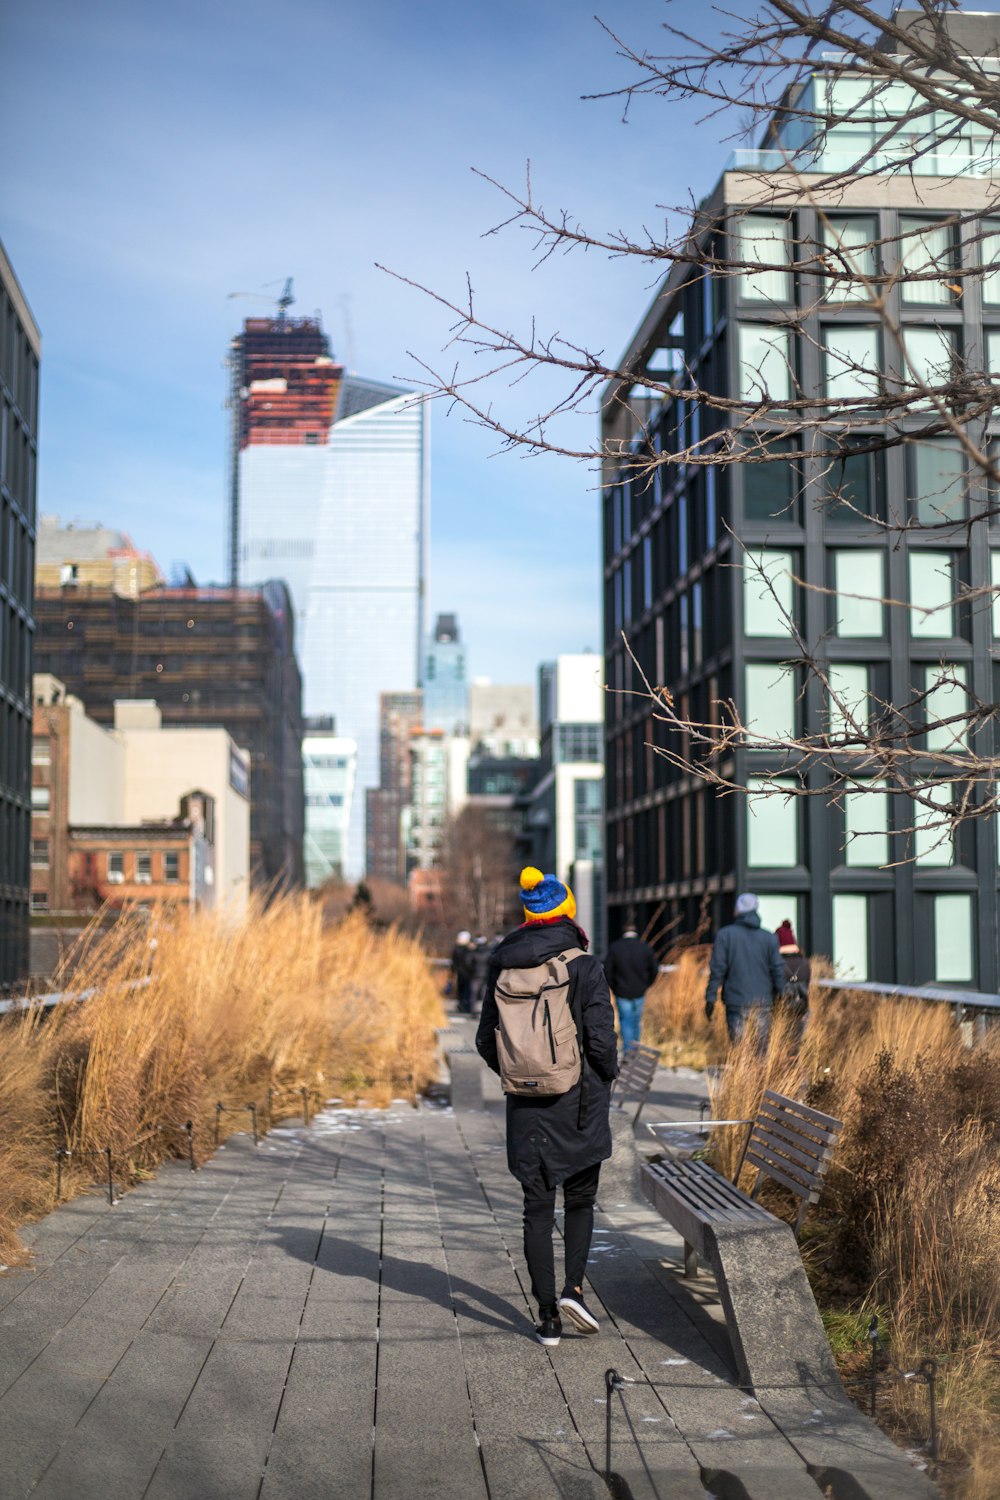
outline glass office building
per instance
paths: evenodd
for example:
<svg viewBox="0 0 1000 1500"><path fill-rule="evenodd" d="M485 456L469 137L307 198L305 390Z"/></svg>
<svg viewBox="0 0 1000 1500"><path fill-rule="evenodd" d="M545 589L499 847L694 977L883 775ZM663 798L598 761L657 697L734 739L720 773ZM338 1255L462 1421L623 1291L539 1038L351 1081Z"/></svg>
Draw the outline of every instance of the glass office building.
<svg viewBox="0 0 1000 1500"><path fill-rule="evenodd" d="M461 640L457 617L452 614L440 614L437 618L425 655L423 684L424 726L429 729L439 729L450 735L463 735L468 732L469 708L465 648Z"/></svg>
<svg viewBox="0 0 1000 1500"><path fill-rule="evenodd" d="M0 244L0 987L18 981L28 973L28 938L30 819L34 799L31 789L31 703L38 404L40 333L4 251Z"/></svg>
<svg viewBox="0 0 1000 1500"><path fill-rule="evenodd" d="M356 767L356 742L336 733L331 719L307 720L302 744L305 804L305 844L304 855L306 883L311 888L319 887L329 880L343 878L349 821L353 798Z"/></svg>
<svg viewBox="0 0 1000 1500"><path fill-rule="evenodd" d="M306 716L333 716L339 734L357 743L356 773L346 811L347 835L342 874L355 880L365 873L365 791L379 785L379 699L381 692L414 690L419 682L425 570L428 448L426 408L398 387L344 375L316 319L248 319L232 350L233 461L230 548L236 581L246 585L277 576L287 581L294 608ZM316 848L326 839L318 804L306 804L306 842Z"/></svg>
<svg viewBox="0 0 1000 1500"><path fill-rule="evenodd" d="M908 984L1000 984L997 830L992 818L922 833L920 808L874 790L840 796L755 796L755 776L801 773L816 791L826 783L822 766L799 768L795 756L737 745L725 770L750 796L723 796L654 750L667 736L629 658L632 651L647 681L668 690L682 719L716 725L732 700L743 724L761 736L837 733L842 714L819 677L805 671L791 620L845 708L866 724L882 705L925 701L928 719L966 709L965 685L991 703L1000 655L1000 610L989 599L1000 578L1000 533L995 524L964 525L983 505L984 489L949 436L921 440L922 411L887 418L865 399L906 386L909 378L891 328L898 325L912 376L926 381L960 355L980 369L1000 369L1000 275L975 271L1000 242L1000 223L977 217L994 170L992 147L964 127L932 141L911 172L847 183L822 213L816 206L814 177L886 131L870 89L820 61L803 88L835 116L853 106L858 140L832 128L824 149L798 157L780 113L760 152L738 152L698 211L708 253L743 264L738 274L710 275L694 264L676 264L666 277L619 368L652 373L673 387L664 398L638 383L611 388L604 403L604 440L634 452L727 444L725 400L779 402L799 391L814 401L847 396L857 404L850 439L859 449L830 465L835 430L781 438L776 420L756 422L759 441L786 443L788 463L659 466L650 484L607 460L603 508L607 727L606 838L610 935L616 937L630 914L694 932L704 911L715 929L730 918L737 891L759 892L765 926L790 918L805 949L831 956L845 976ZM843 250L860 275L890 273L884 323L857 284L790 267L811 246ZM924 775L938 775L936 755L961 758L964 745L944 727L918 737ZM953 17L992 30L991 51L1000 39L1000 17ZM724 398L714 409L685 395L693 385ZM907 271L934 265L943 274L909 282ZM774 172L775 199L762 193L762 168Z"/></svg>

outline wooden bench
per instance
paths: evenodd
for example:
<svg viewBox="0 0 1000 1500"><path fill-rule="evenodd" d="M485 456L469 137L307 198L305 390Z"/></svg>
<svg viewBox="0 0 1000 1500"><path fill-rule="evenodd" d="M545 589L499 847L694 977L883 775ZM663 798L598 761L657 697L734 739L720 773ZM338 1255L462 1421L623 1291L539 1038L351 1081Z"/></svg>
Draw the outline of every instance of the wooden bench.
<svg viewBox="0 0 1000 1500"><path fill-rule="evenodd" d="M709 1262L715 1273L740 1375L750 1384L771 1383L775 1365L799 1349L822 1381L836 1374L795 1239L810 1204L816 1203L842 1125L838 1120L768 1089L755 1120L714 1123L750 1126L733 1183L702 1160L674 1157L641 1167L641 1184L645 1198L683 1236L685 1276L696 1275L699 1257ZM756 1201L762 1182L770 1177L788 1189L801 1201L794 1231ZM756 1168L757 1175L749 1195L735 1186L745 1165ZM654 1133L671 1128L691 1128L703 1122L681 1121L647 1127Z"/></svg>
<svg viewBox="0 0 1000 1500"><path fill-rule="evenodd" d="M659 1061L658 1048L633 1043L625 1054L618 1077L613 1086L611 1098L612 1107L623 1111L635 1103L636 1109L630 1125L634 1128L638 1121L648 1098Z"/></svg>

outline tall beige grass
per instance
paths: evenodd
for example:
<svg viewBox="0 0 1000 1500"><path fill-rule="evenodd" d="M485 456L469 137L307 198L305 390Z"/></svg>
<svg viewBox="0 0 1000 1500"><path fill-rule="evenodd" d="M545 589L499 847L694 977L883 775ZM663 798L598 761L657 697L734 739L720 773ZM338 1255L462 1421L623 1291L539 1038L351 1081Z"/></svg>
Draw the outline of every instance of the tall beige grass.
<svg viewBox="0 0 1000 1500"><path fill-rule="evenodd" d="M941 1360L939 1395L943 1459L942 1480L948 1492L965 1500L998 1500L1000 1488L1000 1027L970 1047L947 1006L815 989L811 997L810 1020L800 1041L797 1024L776 1015L766 1056L760 1056L752 1035L728 1049L717 1013L711 1028L704 1018L705 953L692 952L654 991L646 1039L657 1043L666 1062L726 1059L710 1086L715 1118L748 1119L755 1114L766 1086L804 1100L845 1122L821 1202L807 1218L803 1252L820 1306L836 1315L877 1311L897 1362L909 1370L928 1354ZM907 1441L927 1432L927 1395L924 1386L909 1381L892 1387L885 1399L884 1422ZM736 1169L746 1132L736 1128L716 1130L712 1138L713 1161L730 1178ZM864 1318L853 1318L863 1332L855 1349L841 1350L846 1374L865 1365ZM763 1200L779 1213L791 1210L780 1189L768 1184Z"/></svg>
<svg viewBox="0 0 1000 1500"><path fill-rule="evenodd" d="M441 1000L420 945L395 931L375 932L359 914L326 926L320 905L301 895L254 906L239 925L216 914L156 911L148 924L124 922L93 942L71 980L71 994L93 993L46 1016L28 1012L0 1024L0 1259L9 1263L19 1255L16 1227L53 1203L53 1151L62 1142L75 1154L112 1148L119 1174L138 1175L184 1146L183 1123L192 1119L199 1153L211 1150L217 1104L266 1106L269 1088L291 1114L301 1087L320 1100L336 1096L382 1104L398 1094L411 1097L435 1075L435 1027L444 1021ZM83 1156L70 1158L63 1186L70 1194L94 1178ZM224 1129L243 1128L247 1116L222 1115Z"/></svg>

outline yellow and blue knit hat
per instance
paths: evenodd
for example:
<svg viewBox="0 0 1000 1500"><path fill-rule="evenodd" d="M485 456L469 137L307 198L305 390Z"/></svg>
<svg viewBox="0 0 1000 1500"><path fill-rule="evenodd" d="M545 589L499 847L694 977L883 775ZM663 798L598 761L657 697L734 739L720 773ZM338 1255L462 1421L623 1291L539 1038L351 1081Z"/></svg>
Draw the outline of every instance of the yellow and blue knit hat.
<svg viewBox="0 0 1000 1500"><path fill-rule="evenodd" d="M541 922L563 917L574 918L576 914L576 902L571 890L553 874L545 874L533 867L526 867L521 871L520 882L522 908L527 922Z"/></svg>

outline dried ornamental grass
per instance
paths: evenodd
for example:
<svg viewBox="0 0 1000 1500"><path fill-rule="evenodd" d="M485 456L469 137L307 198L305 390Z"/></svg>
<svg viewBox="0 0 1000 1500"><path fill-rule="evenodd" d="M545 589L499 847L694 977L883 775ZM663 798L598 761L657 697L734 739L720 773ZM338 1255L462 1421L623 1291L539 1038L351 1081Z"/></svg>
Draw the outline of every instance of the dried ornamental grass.
<svg viewBox="0 0 1000 1500"><path fill-rule="evenodd" d="M53 1205L52 1152L59 1141L76 1153L112 1148L118 1173L145 1172L182 1147L184 1122L192 1119L202 1154L213 1135L217 1100L239 1109L251 1099L262 1107L271 1088L292 1108L302 1086L320 1096L363 1096L377 1104L395 1095L411 1097L436 1075L435 1028L444 1021L441 1000L420 945L395 931L374 932L357 913L336 926L325 925L320 905L303 896L254 906L242 924L212 913L154 912L149 924L123 922L91 944L71 983L71 994L85 997L45 1016L28 1012L0 1025L0 1258L8 1263L17 1252L15 1226ZM67 1163L63 1189L70 1194L94 1179L84 1161ZM238 1117L229 1115L222 1122L232 1129Z"/></svg>

